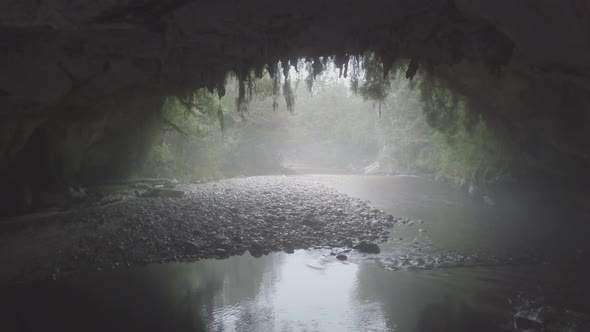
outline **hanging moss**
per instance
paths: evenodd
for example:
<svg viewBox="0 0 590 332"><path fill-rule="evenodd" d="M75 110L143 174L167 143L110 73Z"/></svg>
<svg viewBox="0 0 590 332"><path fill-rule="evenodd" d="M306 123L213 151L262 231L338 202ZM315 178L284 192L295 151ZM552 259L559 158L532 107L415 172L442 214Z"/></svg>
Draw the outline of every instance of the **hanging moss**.
<svg viewBox="0 0 590 332"><path fill-rule="evenodd" d="M416 59L412 59L409 65L408 66L405 76L407 79L412 80L413 78L416 74L418 70L419 66L418 62Z"/></svg>
<svg viewBox="0 0 590 332"><path fill-rule="evenodd" d="M240 116L242 116L246 113L247 109L246 91L244 78L240 76L239 78L238 76L238 96L236 100L236 105L237 111Z"/></svg>
<svg viewBox="0 0 590 332"><path fill-rule="evenodd" d="M364 79L361 83L358 92L366 99L373 100L380 103L384 101L388 93L389 87L389 80L385 78L383 64L377 57L375 54L369 53L363 57L362 63L362 67L364 75Z"/></svg>
<svg viewBox="0 0 590 332"><path fill-rule="evenodd" d="M295 102L295 97L294 92L291 85L291 78L288 72L286 77L285 75L285 80L283 86L283 93L288 111L292 113L294 112Z"/></svg>
<svg viewBox="0 0 590 332"><path fill-rule="evenodd" d="M305 70L307 73L307 77L306 75L305 81L308 92L312 93L314 79L315 79L313 70L313 60L311 59L306 59L305 62Z"/></svg>
<svg viewBox="0 0 590 332"><path fill-rule="evenodd" d="M281 80L280 75L280 66L278 63L273 65L269 66L269 68L273 68L273 72L275 72L275 76L271 76L273 79L273 102L272 107L275 112L278 107L278 99L280 96L280 84Z"/></svg>
<svg viewBox="0 0 590 332"><path fill-rule="evenodd" d="M345 55L336 55L334 58L334 63L336 67L339 71L339 77L343 77L341 76L347 77L348 65L348 57Z"/></svg>
<svg viewBox="0 0 590 332"><path fill-rule="evenodd" d="M317 76L319 74L324 70L325 64L323 64L321 59L318 57L317 57L313 59L312 68L312 73L314 81Z"/></svg>
<svg viewBox="0 0 590 332"><path fill-rule="evenodd" d="M352 56L350 60L351 66L350 84L351 90L354 94L358 94L359 90L360 63L359 58L358 56Z"/></svg>

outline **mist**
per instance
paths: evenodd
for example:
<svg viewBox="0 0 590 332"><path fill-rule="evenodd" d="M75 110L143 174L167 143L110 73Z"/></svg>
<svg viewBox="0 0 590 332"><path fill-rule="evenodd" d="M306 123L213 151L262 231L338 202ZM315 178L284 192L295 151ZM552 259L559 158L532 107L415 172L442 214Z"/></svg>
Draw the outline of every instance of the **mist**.
<svg viewBox="0 0 590 332"><path fill-rule="evenodd" d="M418 89L407 80L395 76L387 86L382 100L375 100L352 90L350 76L345 78L332 63L311 84L305 79L310 73L297 73L293 67L290 73L294 105L290 111L285 100L273 94L273 79L266 75L252 83L246 109L239 113L235 108L239 107L240 82L231 76L225 87L226 95L218 101L213 95L204 90L198 91L193 111L172 100L165 104L163 114L167 117L163 133L154 146L144 172L147 176L160 177L164 176L195 180L223 177L274 174L313 173L342 173L390 175L399 174L434 173L441 170L434 164L440 156L434 154L441 146L434 136L435 131L427 124Z"/></svg>

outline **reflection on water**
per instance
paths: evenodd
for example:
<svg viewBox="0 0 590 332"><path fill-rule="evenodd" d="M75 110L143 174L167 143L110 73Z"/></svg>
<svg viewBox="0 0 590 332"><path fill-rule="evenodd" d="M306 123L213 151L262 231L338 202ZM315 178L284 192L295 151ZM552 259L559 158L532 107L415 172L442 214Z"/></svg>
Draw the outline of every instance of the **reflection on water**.
<svg viewBox="0 0 590 332"><path fill-rule="evenodd" d="M466 198L464 193L434 181L412 176L379 177L365 176L308 176L317 181L331 186L351 196L370 200L372 205L398 216L424 220L424 224L415 224L411 227L394 227L392 237L396 239L401 237L404 241L393 241L389 251L394 251L401 247L409 250L414 241L434 246L443 251L471 256L475 254L487 254L490 260L508 258L519 260L531 258L581 260L589 259L587 235L590 231L590 226L585 215L578 211L553 204L536 204L516 194L504 194L493 197L497 204L492 206ZM427 233L417 233L418 228L424 228Z"/></svg>
<svg viewBox="0 0 590 332"><path fill-rule="evenodd" d="M585 331L573 328L589 322L588 316L580 313L589 312L587 300L590 296L586 283L590 278L590 273L583 269L564 276L562 267L539 265L517 267L500 267L389 271L371 262L340 262L324 251L298 251L291 255L280 253L256 259L248 256L186 264L157 265L124 272L107 272L78 277L72 280L42 283L2 292L2 331L299 331L514 331L514 314L525 315L549 308L568 308L552 316L560 324L570 323L567 331ZM523 303L522 298L537 299L535 303Z"/></svg>
<svg viewBox="0 0 590 332"><path fill-rule="evenodd" d="M266 271L261 278L261 284L255 295L235 302L218 303L218 307L210 322L210 329L217 331L331 331L388 331L380 304L371 301L360 302L357 296L358 290L357 274L359 265L340 262L334 259L327 259L316 252L297 251L294 255L278 254L260 259L275 267ZM223 298L228 295L224 289L218 297Z"/></svg>
<svg viewBox="0 0 590 332"><path fill-rule="evenodd" d="M78 277L72 280L42 283L2 292L9 295L2 298L3 331L20 330L57 330L128 331L132 330L219 331L389 331L388 325L380 303L362 296L362 289L359 285L359 265L339 261L321 252L296 251L294 255L274 254L257 259L247 255L222 261L212 260L189 264L156 265L124 272L108 272Z"/></svg>
<svg viewBox="0 0 590 332"><path fill-rule="evenodd" d="M349 254L349 261L339 262L326 250L297 251L293 254L278 253L256 259L248 255L222 260L209 260L188 264L156 265L124 271L106 272L77 276L72 279L23 285L17 288L0 289L0 331L410 331L586 331L590 331L590 286L590 269L571 250L578 250L584 233L572 226L557 228L552 224L543 223L543 216L524 207L491 208L465 203L454 193L420 180L394 179L378 181L362 177L324 177L320 181L329 182L351 195L368 199L395 214L426 220L421 226L429 232L418 232L418 225L393 227L395 241L383 246L381 255ZM545 246L561 260L551 260L546 255ZM497 259L504 251L508 260ZM534 253L523 255L524 249Z"/></svg>

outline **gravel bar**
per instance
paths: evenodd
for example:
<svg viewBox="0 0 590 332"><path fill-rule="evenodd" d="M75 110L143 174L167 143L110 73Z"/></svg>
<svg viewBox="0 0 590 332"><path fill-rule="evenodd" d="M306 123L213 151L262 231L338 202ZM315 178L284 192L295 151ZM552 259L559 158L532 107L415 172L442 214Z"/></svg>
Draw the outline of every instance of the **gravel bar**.
<svg viewBox="0 0 590 332"><path fill-rule="evenodd" d="M296 249L351 247L360 244L383 242L388 239L391 228L399 219L369 206L366 202L347 196L309 178L282 176L261 177L237 178L199 184L179 185L176 189L184 190L186 195L179 198L155 197L133 197L108 205L74 210L49 218L54 220L44 221L42 226L2 235L0 242L2 249L0 264L18 266L18 271L8 268L4 276L19 280L38 277L55 279L77 271L110 269L134 265L180 261L187 262L210 258L223 258L248 252L255 257L277 251L291 253Z"/></svg>

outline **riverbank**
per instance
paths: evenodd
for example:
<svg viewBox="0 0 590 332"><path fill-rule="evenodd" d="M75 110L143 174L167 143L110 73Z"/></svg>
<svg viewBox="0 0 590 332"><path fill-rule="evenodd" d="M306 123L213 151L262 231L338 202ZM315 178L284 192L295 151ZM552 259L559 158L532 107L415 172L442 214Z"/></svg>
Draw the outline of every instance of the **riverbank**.
<svg viewBox="0 0 590 332"><path fill-rule="evenodd" d="M0 277L1 282L49 278L56 279L81 271L113 269L135 265L179 261L193 261L208 258L223 258L248 252L255 257L275 251L292 252L296 249L306 249L316 247L352 247L361 241L380 243L388 239L390 229L399 219L371 207L367 203L340 193L310 178L279 176L231 179L199 184L179 185L174 189L186 193L180 197L141 195L123 195L123 199L103 205L84 207L38 217L24 229L5 231L0 236L0 263L3 267Z"/></svg>

